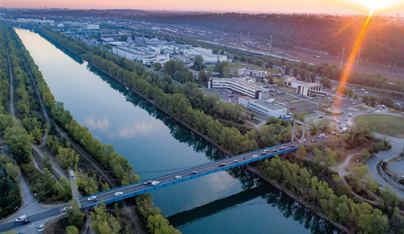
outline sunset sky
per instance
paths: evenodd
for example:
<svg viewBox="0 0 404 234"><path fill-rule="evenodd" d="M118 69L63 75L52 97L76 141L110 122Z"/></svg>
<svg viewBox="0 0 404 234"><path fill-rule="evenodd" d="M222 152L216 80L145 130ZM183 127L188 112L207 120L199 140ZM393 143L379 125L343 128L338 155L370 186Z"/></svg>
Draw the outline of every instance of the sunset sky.
<svg viewBox="0 0 404 234"><path fill-rule="evenodd" d="M318 13L341 14L361 14L368 10L368 2L383 3L391 3L393 11L389 10L389 14L395 14L399 13L404 17L404 0L281 0L211 0L196 1L184 0L155 0L151 1L129 0L83 0L0 0L0 7L35 8L53 8L88 9L130 9L153 10L184 11L225 11L245 12L282 13Z"/></svg>

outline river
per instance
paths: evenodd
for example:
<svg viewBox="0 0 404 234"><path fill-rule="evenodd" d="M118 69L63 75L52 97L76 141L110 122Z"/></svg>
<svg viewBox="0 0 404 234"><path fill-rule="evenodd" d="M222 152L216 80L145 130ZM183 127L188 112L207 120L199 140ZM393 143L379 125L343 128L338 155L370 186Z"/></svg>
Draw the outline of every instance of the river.
<svg viewBox="0 0 404 234"><path fill-rule="evenodd" d="M221 158L223 154L207 141L196 135L161 112L137 95L128 91L124 87L93 67L54 45L35 33L21 29L15 29L20 38L38 66L57 101L61 101L80 124L87 127L91 133L103 143L114 145L115 151L127 158L137 174L143 179L165 174L170 170L196 165ZM184 234L215 233L324 233L337 232L334 227L297 203L279 190L261 180L242 167L228 171L223 171L184 183L151 192L155 203L174 226Z"/></svg>

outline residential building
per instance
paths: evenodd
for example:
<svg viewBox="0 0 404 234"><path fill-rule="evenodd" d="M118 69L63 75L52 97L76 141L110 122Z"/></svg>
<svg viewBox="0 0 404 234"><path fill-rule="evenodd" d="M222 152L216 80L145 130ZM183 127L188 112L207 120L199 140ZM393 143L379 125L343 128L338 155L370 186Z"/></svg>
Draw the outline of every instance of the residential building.
<svg viewBox="0 0 404 234"><path fill-rule="evenodd" d="M96 30L100 29L99 25L93 24L88 24L87 26L86 24L86 29L91 30Z"/></svg>

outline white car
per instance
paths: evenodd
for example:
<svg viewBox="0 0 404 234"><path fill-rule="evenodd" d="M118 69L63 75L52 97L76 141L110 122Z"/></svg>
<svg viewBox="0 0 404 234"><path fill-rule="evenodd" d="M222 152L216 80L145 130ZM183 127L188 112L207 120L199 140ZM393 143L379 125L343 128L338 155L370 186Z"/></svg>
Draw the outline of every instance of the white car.
<svg viewBox="0 0 404 234"><path fill-rule="evenodd" d="M43 232L44 228L44 225L40 225L38 228L38 232Z"/></svg>
<svg viewBox="0 0 404 234"><path fill-rule="evenodd" d="M158 181L154 181L150 184L154 186L155 186L161 183Z"/></svg>
<svg viewBox="0 0 404 234"><path fill-rule="evenodd" d="M97 197L96 196L92 196L88 198L88 202L89 201L97 200Z"/></svg>
<svg viewBox="0 0 404 234"><path fill-rule="evenodd" d="M63 214L64 213L69 210L73 208L70 206L66 207L63 207L62 212L63 210Z"/></svg>
<svg viewBox="0 0 404 234"><path fill-rule="evenodd" d="M14 221L17 223L22 221L23 220L27 219L26 215L23 215L19 217Z"/></svg>
<svg viewBox="0 0 404 234"><path fill-rule="evenodd" d="M177 180L182 178L182 176L178 175L174 177L176 178L174 179L178 179Z"/></svg>
<svg viewBox="0 0 404 234"><path fill-rule="evenodd" d="M252 158L257 158L259 156L257 155L253 155Z"/></svg>
<svg viewBox="0 0 404 234"><path fill-rule="evenodd" d="M123 192L116 192L115 195L116 197L119 196L123 195Z"/></svg>

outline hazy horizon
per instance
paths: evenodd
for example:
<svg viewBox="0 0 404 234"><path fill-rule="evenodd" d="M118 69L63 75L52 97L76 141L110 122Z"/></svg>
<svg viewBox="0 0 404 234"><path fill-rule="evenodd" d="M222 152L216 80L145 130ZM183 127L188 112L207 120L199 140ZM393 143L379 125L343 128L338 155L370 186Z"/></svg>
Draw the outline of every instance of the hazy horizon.
<svg viewBox="0 0 404 234"><path fill-rule="evenodd" d="M223 0L219 2L212 0L206 0L203 2L192 2L181 0L173 0L169 3L163 0L156 0L152 2L134 2L131 0L119 0L102 2L98 0L89 0L84 2L77 0L62 0L57 2L50 0L3 0L0 7L13 8L35 8L39 9L50 8L68 8L72 10L81 10L95 9L100 10L127 9L151 11L192 12L233 12L257 14L258 13L280 13L289 14L293 13L304 14L321 14L344 15L350 15L365 14L368 9L366 5L360 0L343 0L336 3L331 0L284 0L281 2L274 0ZM394 3L398 9L383 14L393 15L400 14L404 15L404 3ZM388 0L393 2L398 0Z"/></svg>

